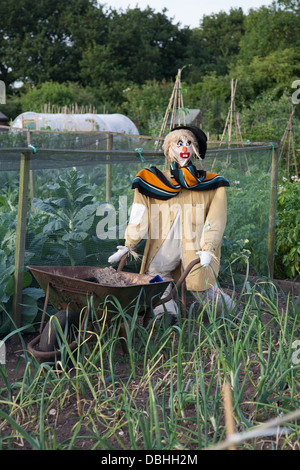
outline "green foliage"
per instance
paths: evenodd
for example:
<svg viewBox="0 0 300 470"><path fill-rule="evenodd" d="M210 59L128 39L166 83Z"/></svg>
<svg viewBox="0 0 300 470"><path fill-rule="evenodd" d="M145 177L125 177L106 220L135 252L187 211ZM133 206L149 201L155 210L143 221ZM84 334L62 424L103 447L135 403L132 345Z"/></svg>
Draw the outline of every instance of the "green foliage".
<svg viewBox="0 0 300 470"><path fill-rule="evenodd" d="M20 97L20 101L23 112L28 111L41 112L43 105L48 104L60 106L69 106L76 103L78 106L90 104L97 105L97 103L94 94L90 92L75 82L71 83L63 84L51 81L49 82L45 82L39 86L28 90L26 93L23 92Z"/></svg>
<svg viewBox="0 0 300 470"><path fill-rule="evenodd" d="M15 269L14 264L14 251L7 252L9 251L6 249L0 249L0 330L0 337L8 333L13 324L11 318L12 298L14 291L14 273ZM31 327L35 320L39 310L38 304L38 300L44 296L43 289L32 287L33 279L29 272L25 271L23 278L22 312L21 322L21 326ZM6 237L6 241L10 241L15 238L15 235L11 235L11 238ZM29 261L28 257L26 261ZM3 247L4 243L1 244Z"/></svg>
<svg viewBox="0 0 300 470"><path fill-rule="evenodd" d="M299 50L299 35L300 19L296 12L281 9L275 2L270 6L251 10L245 19L245 32L240 41L240 52L239 57L246 63L250 63L254 57L264 57L268 56L274 52L292 48L296 51Z"/></svg>
<svg viewBox="0 0 300 470"><path fill-rule="evenodd" d="M270 186L270 175L264 168L267 162L261 162L261 167L249 160L250 172L242 172L237 173L230 168L226 172L226 176L229 180L231 185L227 192L227 202L228 206L227 223L223 248L224 252L223 269L228 269L228 264L235 262L233 268L235 272L245 269L245 262L248 258L252 268L258 273L267 275L267 238L269 214ZM239 180L236 179L238 173ZM255 157L258 159L259 155Z"/></svg>
<svg viewBox="0 0 300 470"><path fill-rule="evenodd" d="M8 98L7 108L11 114L20 109L40 111L41 105L47 103L60 105L79 104L95 104L98 108L103 105L108 112L120 112L127 115L137 123L141 133L154 135L158 133L171 93L177 69L185 66L182 76L182 88L185 108L201 108L203 129L213 137L222 135L230 101L230 79L238 78L236 97L243 139L253 141L281 140L290 113L292 80L299 77L299 18L297 1L281 0L271 6L252 10L246 15L239 9L232 9L228 14L223 12L203 17L198 28L191 30L172 24L165 11L158 13L148 7L143 11L137 8L118 11L104 8L92 0L73 0L67 4L60 4L56 1L40 4L30 13L28 0L15 3L5 3L0 20L0 29L5 41L0 38L0 50L5 58L0 65L1 78L7 82L8 87L16 78L24 80L25 84L19 98L15 95ZM85 253L92 257L94 252L78 249L79 239L89 233L88 225L94 214L86 214L85 223L76 225L76 215L64 213L66 197L54 198L34 200L35 210L31 215L29 224L32 235L38 236L40 255L56 259L55 242L65 260L80 259ZM259 216L259 199L247 210L248 220L237 220L239 203L247 204L247 191L243 191L241 182L240 191L229 192L232 211L232 225L237 233L229 235L230 242L243 240L245 231L252 233L253 225L261 227ZM21 136L9 135L0 137L3 146L22 144ZM300 140L298 118L300 108L296 106L293 129L296 148ZM46 146L50 143L45 136L38 136L33 144ZM71 219L77 227L72 236L67 227ZM263 241L255 247L259 259L264 248ZM66 236L75 254L65 251ZM70 142L64 144L73 148L79 145L77 138ZM255 241L250 238L247 247L253 252ZM7 207L16 205L7 193ZM263 180L258 188L253 184L253 191L263 191ZM74 207L79 211L78 201L73 200ZM33 61L36 67L27 67ZM120 190L124 191L124 185L120 184ZM85 238L80 241L85 245Z"/></svg>
<svg viewBox="0 0 300 470"><path fill-rule="evenodd" d="M1 64L1 74L7 86L17 80L21 80L27 83L36 85L52 79L61 83L70 80L76 82L79 78L78 63L85 45L91 40L91 34L105 35L105 16L102 12L102 7L97 7L95 0L71 0L66 3L62 3L58 0L37 3L33 9L31 0L21 0L17 2L8 2L1 4L0 31L0 51L1 57L5 57Z"/></svg>
<svg viewBox="0 0 300 470"><path fill-rule="evenodd" d="M293 176L290 181L283 177L283 182L279 189L277 211L276 244L275 266L277 275L281 276L283 275L293 279L300 273L300 215L299 211L300 191L300 180L295 176Z"/></svg>
<svg viewBox="0 0 300 470"><path fill-rule="evenodd" d="M31 217L29 228L28 242L28 250L34 252L33 261L36 265L41 258L44 264L69 264L73 265L88 262L92 256L97 259L97 252L100 252L99 240L95 237L96 211L98 204L94 202L93 188L83 181L83 175L73 168L59 177L58 182L48 185L49 192L54 191L56 197L50 197L42 200L38 198L33 199L32 204L34 211Z"/></svg>
<svg viewBox="0 0 300 470"><path fill-rule="evenodd" d="M106 84L125 81L140 84L153 79L161 80L164 78L168 79L174 76L184 52L188 39L187 31L173 24L167 17L165 11L156 14L152 8L148 7L142 11L138 8L128 9L124 12L111 11L107 18L108 30L106 37L96 37L87 50L94 53L89 56L92 61L88 62L84 50L83 59L85 65L82 75L82 79L85 84L89 83L91 78L94 86L101 86L102 82Z"/></svg>
<svg viewBox="0 0 300 470"><path fill-rule="evenodd" d="M230 66L234 59L240 51L240 41L244 33L244 26L245 16L241 8L235 9L231 8L229 13L221 12L215 14L203 16L199 27L192 31L188 52L189 55L188 62L193 64L190 80L197 83L199 80L199 74L207 74L214 71L219 75L227 74Z"/></svg>
<svg viewBox="0 0 300 470"><path fill-rule="evenodd" d="M270 282L258 283L252 287L247 279L237 297L242 306L237 319L235 310L217 317L213 307L191 306L185 319L180 314L176 325L172 326L162 320L153 319L147 327L141 325L136 314L130 317L116 302L114 320L110 321L96 312L92 302L90 319L94 324L83 325L76 334L78 347L71 351L64 331L59 327L61 357L41 364L24 350L26 362L21 378L16 379L8 372L12 362L0 365L1 384L0 389L2 427L0 441L0 449L19 449L21 441L24 449L51 450L107 450L100 455L100 463L107 464L107 453L113 450L130 450L176 452L175 458L184 464L196 462L194 450L217 449L218 444L226 444L226 427L224 421L224 384L230 386L233 410L239 439L235 444L238 450L297 449L299 445L299 345L299 300L283 297L286 309L279 304L275 285ZM120 339L120 321L125 323L126 334ZM273 425L279 410L282 427ZM126 348L126 353L120 351L120 341Z"/></svg>
<svg viewBox="0 0 300 470"><path fill-rule="evenodd" d="M129 357L125 378L123 364L119 377L114 356L118 333L115 321L105 327L97 317L98 331L91 345L81 336L81 347L69 354L76 372L75 377L65 373L59 374L48 363L39 368L27 355L23 379L11 384L4 366L0 365L0 373L5 385L0 391L2 404L1 417L6 421L0 440L0 447L18 447L17 434L28 447L36 449L71 449L85 445L100 449L175 449L211 447L225 436L221 383L230 379L236 424L241 434L271 416L300 408L296 379L299 367L293 360L299 329L299 300L285 298L286 310L281 307L274 284L252 286L246 280L240 295L242 311L238 321L234 312L218 319L212 309L189 310L187 318L171 328L157 322L146 328L124 317ZM94 0L80 0L37 2L19 0L1 3L0 28L0 77L7 85L8 103L0 109L12 119L22 111L39 110L42 104L93 104L110 112L122 112L138 122L142 133L156 134L164 114L177 70L188 64L182 76L185 107L201 109L203 129L217 135L222 132L230 103L230 79L238 78L236 97L243 137L252 141L281 139L289 115L293 80L299 78L300 23L299 0L278 0L268 7L261 7L244 15L241 9L205 16L194 31L174 25L164 11L158 14L148 7L143 11L136 8L118 12L101 6ZM98 174L86 177L72 169L46 188L41 186L28 218L25 263L48 264L107 263L107 254L115 250L116 241L105 241L105 251L96 235L96 203L104 199L103 190L94 184ZM266 236L268 225L270 161L265 166L256 154L257 169L253 164L250 172L226 168L226 175L232 184L228 191L228 222L223 245L223 268L237 263L242 269L250 265L261 270L266 259ZM275 275L292 279L299 275L300 253L299 180L295 177L279 186L276 238ZM16 214L18 187L13 175L9 175L9 184L0 173L1 196L0 257L0 336L9 332L12 293L14 286L14 265ZM29 272L24 273L22 321L25 327L36 321L39 303L44 293L36 287ZM70 403L76 404L80 418L66 438L59 438L60 427L51 426L49 411L56 407L56 420L65 418ZM289 425L290 434L273 437L272 445L276 448L293 448L299 444L299 429L294 420ZM129 165L125 165L121 177L114 167L112 173L118 193L129 194L132 171ZM24 137L10 134L1 138L1 147L24 144ZM299 105L294 116L295 147L299 142ZM240 445L245 449L262 446L260 437ZM20 94L11 86L16 79L25 82ZM65 341L61 362L63 370L67 370ZM86 410L81 405L80 393L90 400ZM139 393L146 388L149 396L141 398ZM49 141L42 136L38 142L46 146ZM208 316L208 323L202 318L205 311Z"/></svg>
<svg viewBox="0 0 300 470"><path fill-rule="evenodd" d="M28 214L26 238L25 266L29 264L38 265L87 265L106 266L108 256L114 251L118 241L105 240L105 250L103 250L103 241L96 236L96 228L99 218L96 213L100 200L104 198L99 185L99 175L95 174L89 177L76 169L71 169L61 172L55 183L44 185L39 183L46 180L36 174L36 184L39 197L32 199L32 209ZM18 188L13 178L3 183L3 192L0 198L1 208L0 247L0 335L5 335L11 326L12 299L14 288L14 273ZM29 272L25 268L24 277L23 292L22 325L31 325L38 314L38 300L45 295ZM124 182L120 181L116 189L122 192L124 188ZM47 177L55 180L56 175L49 171ZM132 176L130 164L124 174L125 180L127 172ZM50 197L43 197L47 190ZM131 189L126 183L126 190ZM97 185L92 181L97 179ZM116 208L118 201L114 201Z"/></svg>
<svg viewBox="0 0 300 470"><path fill-rule="evenodd" d="M247 102L253 103L255 99L265 91L276 90L277 96L273 98L280 98L286 88L291 89L292 82L299 76L300 72L299 60L300 56L299 50L292 48L285 48L287 49L272 51L269 55L259 56L253 56L246 65L238 61L236 66L231 69L231 75L238 79L239 83L239 91Z"/></svg>
<svg viewBox="0 0 300 470"><path fill-rule="evenodd" d="M125 89L123 93L123 102L121 106L122 113L130 116L134 116L135 121L141 134L158 136L159 133L166 107L171 95L174 83L170 81L163 80L160 82L153 80L140 85L133 84Z"/></svg>
<svg viewBox="0 0 300 470"><path fill-rule="evenodd" d="M15 257L17 202L18 191L15 190L13 180L2 186L2 195L0 198L1 216L0 237L0 337L8 332L11 327L11 319L10 315L12 304L12 298L14 291L14 275L15 267L14 265ZM25 269L23 283L22 310L22 326L31 325L33 322L38 312L38 300L45 295L42 290L37 288L32 288L33 277ZM26 265L30 258L27 253L25 261Z"/></svg>
<svg viewBox="0 0 300 470"><path fill-rule="evenodd" d="M101 101L107 105L107 103L112 103L119 104L122 98L122 91L126 86L125 75L123 70L119 67L118 60L113 57L110 49L111 45L101 44L93 42L87 46L87 47L80 62L80 70L81 80L85 83L91 85L96 92L97 96L102 97Z"/></svg>
<svg viewBox="0 0 300 470"><path fill-rule="evenodd" d="M277 88L264 92L259 96L246 108L240 113L240 122L243 138L246 140L262 142L267 141L280 141L284 133L289 117L290 96L285 91L279 99L277 97ZM300 138L299 132L297 132L298 126L296 125L294 129L294 137Z"/></svg>
<svg viewBox="0 0 300 470"><path fill-rule="evenodd" d="M229 273L237 273L244 272L248 262L251 255L251 252L248 247L249 240L245 238L239 239L231 239L226 235L224 235L222 241L222 248L221 263L219 277L220 281L227 278Z"/></svg>
<svg viewBox="0 0 300 470"><path fill-rule="evenodd" d="M203 130L218 134L222 134L228 111L228 101L230 97L230 79L218 76L216 72L211 72L202 77L201 81L198 82L189 86L184 83L183 87L184 93L184 103L191 108L200 109L202 116L202 124Z"/></svg>
<svg viewBox="0 0 300 470"><path fill-rule="evenodd" d="M270 121L287 115L290 102L286 102L285 111L280 98L292 95L291 84L299 75L299 20L297 2L279 0L270 6L251 10L246 16L240 8L199 18L199 27L191 30L172 23L164 9L160 14L148 7L144 10L136 8L117 11L111 8L106 9L92 0L73 0L64 5L56 1L38 4L34 11L30 11L29 0L23 0L16 3L10 2L2 6L0 22L0 30L4 39L0 39L0 52L5 59L0 63L0 73L6 84L8 92L7 103L3 109L12 120L21 111L33 110L40 111L42 105L92 104L101 112L121 112L137 122L142 133L155 134L160 127L178 68L188 65L182 73L184 107L201 109L203 129L215 136L219 136L223 130L230 103L230 79L237 78L236 106L244 123L244 135L251 135L250 140L274 139L273 130L278 135L282 127ZM263 101L268 112L254 117L257 102ZM16 78L25 84L18 92L10 87ZM299 117L299 110L295 109L295 118Z"/></svg>

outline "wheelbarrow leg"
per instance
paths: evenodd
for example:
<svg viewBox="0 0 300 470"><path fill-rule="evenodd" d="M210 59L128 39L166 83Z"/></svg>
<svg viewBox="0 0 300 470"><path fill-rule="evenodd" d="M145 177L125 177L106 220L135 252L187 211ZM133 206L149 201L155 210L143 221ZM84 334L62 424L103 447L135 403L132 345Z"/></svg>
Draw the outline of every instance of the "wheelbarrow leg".
<svg viewBox="0 0 300 470"><path fill-rule="evenodd" d="M42 317L40 326L39 330L39 334L41 334L43 330L45 319L46 312L48 304L49 298L50 281L49 283L48 281L46 292L44 304Z"/></svg>

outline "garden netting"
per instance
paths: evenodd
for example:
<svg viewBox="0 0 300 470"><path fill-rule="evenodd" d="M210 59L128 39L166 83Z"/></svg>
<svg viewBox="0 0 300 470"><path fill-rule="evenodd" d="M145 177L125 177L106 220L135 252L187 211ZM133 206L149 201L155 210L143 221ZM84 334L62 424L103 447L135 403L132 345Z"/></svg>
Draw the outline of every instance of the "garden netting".
<svg viewBox="0 0 300 470"><path fill-rule="evenodd" d="M164 170L165 159L157 139L102 133L60 133L9 131L0 136L0 177L1 189L0 208L1 214L0 237L0 268L1 272L0 303L10 309L13 290L13 281L18 204L20 157L21 153L31 151L24 268L24 288L36 287L26 267L30 265L57 266L82 265L108 267L108 257L115 252L118 245L124 244L124 233L133 199L132 180L140 169L154 165ZM272 143L256 145L249 143L241 147L230 145L222 148L210 143L205 160L201 163L204 169L221 174L229 180L231 186L226 189L228 204L227 224L223 239L220 279L224 284L232 276L245 272L247 262L253 274L268 275L268 241L271 181ZM132 259L124 269L138 272L140 262ZM143 242L137 252L143 253Z"/></svg>

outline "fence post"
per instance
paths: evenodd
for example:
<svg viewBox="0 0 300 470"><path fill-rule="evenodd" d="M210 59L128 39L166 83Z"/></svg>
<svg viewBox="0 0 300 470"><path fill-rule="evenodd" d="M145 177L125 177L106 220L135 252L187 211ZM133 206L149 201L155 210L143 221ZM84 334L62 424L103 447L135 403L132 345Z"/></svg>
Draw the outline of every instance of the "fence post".
<svg viewBox="0 0 300 470"><path fill-rule="evenodd" d="M31 203L35 196L35 183L34 170L30 170L29 175L30 187L30 189ZM27 143L28 147L30 146L31 142L31 133L29 129L27 132Z"/></svg>
<svg viewBox="0 0 300 470"><path fill-rule="evenodd" d="M109 202L111 198L111 166L110 164L106 164L106 201ZM112 150L113 144L113 136L112 134L108 134L107 145L107 150L110 151ZM107 154L107 160L111 159L110 158L109 154L108 156Z"/></svg>
<svg viewBox="0 0 300 470"><path fill-rule="evenodd" d="M274 273L274 263L275 241L276 218L277 200L277 189L278 177L279 155L279 146L273 147L272 154L271 177L270 200L269 220L268 241L268 261L269 275L272 280Z"/></svg>
<svg viewBox="0 0 300 470"><path fill-rule="evenodd" d="M23 280L25 253L26 224L27 220L28 202L29 175L30 173L30 160L31 152L21 153L20 164L19 191L18 208L16 238L15 265L14 280L14 289L13 302L12 317L17 328L21 326L21 320Z"/></svg>

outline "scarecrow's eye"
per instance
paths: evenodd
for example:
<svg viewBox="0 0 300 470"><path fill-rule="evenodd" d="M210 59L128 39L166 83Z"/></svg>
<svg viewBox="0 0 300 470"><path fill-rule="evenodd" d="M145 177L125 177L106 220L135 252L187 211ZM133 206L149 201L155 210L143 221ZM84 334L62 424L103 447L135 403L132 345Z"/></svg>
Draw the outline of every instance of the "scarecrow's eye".
<svg viewBox="0 0 300 470"><path fill-rule="evenodd" d="M178 140L177 146L179 147L183 146L183 142L180 140L179 142Z"/></svg>

